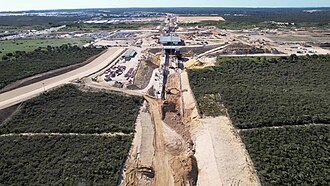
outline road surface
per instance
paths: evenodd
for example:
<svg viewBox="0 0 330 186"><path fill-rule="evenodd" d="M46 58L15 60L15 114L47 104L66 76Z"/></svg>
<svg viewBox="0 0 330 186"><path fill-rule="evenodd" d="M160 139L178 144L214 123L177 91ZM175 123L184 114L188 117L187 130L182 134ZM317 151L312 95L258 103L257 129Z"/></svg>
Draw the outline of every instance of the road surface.
<svg viewBox="0 0 330 186"><path fill-rule="evenodd" d="M0 94L0 110L5 108L19 103L25 101L42 93L43 92L63 84L69 83L69 82L92 74L104 68L116 59L124 52L125 48L110 48L103 54L91 62L84 66L77 69L61 75L57 76L44 80L19 88Z"/></svg>

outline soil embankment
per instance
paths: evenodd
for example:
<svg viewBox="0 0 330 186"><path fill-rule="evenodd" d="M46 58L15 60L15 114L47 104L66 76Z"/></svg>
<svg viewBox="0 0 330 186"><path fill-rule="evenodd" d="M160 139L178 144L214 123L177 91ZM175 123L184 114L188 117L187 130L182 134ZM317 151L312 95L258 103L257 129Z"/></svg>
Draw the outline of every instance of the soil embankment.
<svg viewBox="0 0 330 186"><path fill-rule="evenodd" d="M0 109L8 107L24 101L31 98L36 96L43 92L63 84L69 83L70 81L87 76L94 73L107 66L120 56L124 50L123 48L111 48L105 53L86 65L82 67L64 74L50 78L16 89L0 94Z"/></svg>
<svg viewBox="0 0 330 186"><path fill-rule="evenodd" d="M147 87L151 79L153 72L158 66L153 63L150 61L142 61L139 65L136 75L134 79L134 83L133 84L141 90Z"/></svg>
<svg viewBox="0 0 330 186"><path fill-rule="evenodd" d="M19 108L20 104L16 104L18 105L14 105L0 110L0 125L7 119Z"/></svg>
<svg viewBox="0 0 330 186"><path fill-rule="evenodd" d="M142 185L146 186L151 185L151 182L155 175L154 170L152 166L154 152L155 150L153 146L154 138L154 129L149 109L149 105L146 101L141 108L136 123L134 138L130 152L124 167L123 178L120 185Z"/></svg>

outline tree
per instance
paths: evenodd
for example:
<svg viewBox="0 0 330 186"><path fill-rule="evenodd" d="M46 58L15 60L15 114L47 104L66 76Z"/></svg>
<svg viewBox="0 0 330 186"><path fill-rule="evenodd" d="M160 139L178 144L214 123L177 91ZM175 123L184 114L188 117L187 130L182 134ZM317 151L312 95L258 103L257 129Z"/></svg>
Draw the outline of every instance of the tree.
<svg viewBox="0 0 330 186"><path fill-rule="evenodd" d="M9 59L8 56L4 56L3 55L2 60L6 60L5 61Z"/></svg>
<svg viewBox="0 0 330 186"><path fill-rule="evenodd" d="M13 56L13 53L7 53L6 56L11 57Z"/></svg>

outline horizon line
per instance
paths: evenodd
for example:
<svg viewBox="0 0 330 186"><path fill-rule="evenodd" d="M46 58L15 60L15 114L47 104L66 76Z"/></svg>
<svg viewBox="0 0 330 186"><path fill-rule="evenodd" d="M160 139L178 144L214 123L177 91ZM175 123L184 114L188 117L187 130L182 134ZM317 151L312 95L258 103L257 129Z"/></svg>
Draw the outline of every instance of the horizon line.
<svg viewBox="0 0 330 186"><path fill-rule="evenodd" d="M203 7L199 6L188 6L190 7L183 6L179 6L175 7L171 6L162 6L158 7L146 6L144 7L112 7L102 8L98 7L94 8L67 8L47 9L33 9L13 10L8 10L4 11L0 10L0 13L7 12L15 12L34 11L47 11L66 10L78 10L97 9L130 9L139 8L143 9L152 8L177 8L242 8L263 9L261 8L270 9L282 8L285 9L295 9L314 8L319 8L317 9L324 8L330 8L330 6L299 6L295 7L291 6L221 6L223 7L217 6L207 6Z"/></svg>

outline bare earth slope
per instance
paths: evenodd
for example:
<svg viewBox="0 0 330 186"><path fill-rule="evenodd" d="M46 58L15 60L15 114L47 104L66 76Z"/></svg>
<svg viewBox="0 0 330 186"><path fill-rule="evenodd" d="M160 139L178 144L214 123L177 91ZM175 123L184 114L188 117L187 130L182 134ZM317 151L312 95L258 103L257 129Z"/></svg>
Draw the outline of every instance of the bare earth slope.
<svg viewBox="0 0 330 186"><path fill-rule="evenodd" d="M79 78L89 75L105 67L120 55L124 50L123 48L111 48L105 53L90 63L80 68L58 76L41 81L33 84L0 94L0 109L2 109L26 100L38 95L46 90L51 89L58 86L62 84L68 83L73 80Z"/></svg>

